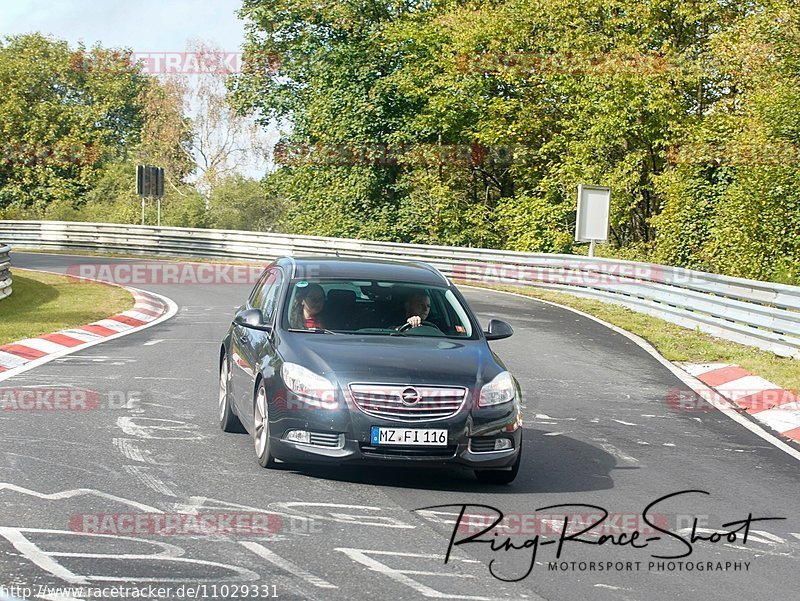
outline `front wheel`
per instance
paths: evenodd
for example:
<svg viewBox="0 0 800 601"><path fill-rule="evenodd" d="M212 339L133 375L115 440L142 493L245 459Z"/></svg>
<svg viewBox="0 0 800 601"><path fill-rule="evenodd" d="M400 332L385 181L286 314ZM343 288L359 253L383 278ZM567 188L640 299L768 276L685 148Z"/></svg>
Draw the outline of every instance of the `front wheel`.
<svg viewBox="0 0 800 601"><path fill-rule="evenodd" d="M227 357L223 357L220 367L219 384L218 414L220 427L225 432L243 432L243 428L239 419L233 412L231 405L229 388L230 378Z"/></svg>
<svg viewBox="0 0 800 601"><path fill-rule="evenodd" d="M508 484L514 481L518 473L521 461L522 448L520 447L517 457L510 470L475 470L475 474L479 482L489 484Z"/></svg>
<svg viewBox="0 0 800 601"><path fill-rule="evenodd" d="M259 385L254 402L254 411L253 434L254 443L257 461L263 468L271 468L276 467L276 462L270 451L270 439L267 396L263 381Z"/></svg>

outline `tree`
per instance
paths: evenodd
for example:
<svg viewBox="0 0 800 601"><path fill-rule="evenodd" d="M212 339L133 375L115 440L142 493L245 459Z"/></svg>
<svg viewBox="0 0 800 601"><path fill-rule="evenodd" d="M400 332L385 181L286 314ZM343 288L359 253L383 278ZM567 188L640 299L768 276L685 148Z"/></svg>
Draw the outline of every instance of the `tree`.
<svg viewBox="0 0 800 601"><path fill-rule="evenodd" d="M105 166L132 151L138 142L141 125L141 93L146 85L146 78L129 60L129 51L107 50L98 46L89 51L82 46L73 52L66 43L37 34L7 37L0 47L0 132L3 153L0 157L0 211L29 211L40 214L53 202L77 206Z"/></svg>
<svg viewBox="0 0 800 601"><path fill-rule="evenodd" d="M280 55L277 75L252 69L234 81L234 100L242 110L258 111L265 118L291 121L292 130L285 140L287 148L311 149L307 161L285 166L279 180L294 190L293 180L306 182L306 196L290 201L290 222L307 234L330 230L342 213L355 214L357 236L377 230L399 240L495 245L534 250L570 250L575 187L579 183L604 183L615 189L611 230L618 245L653 241L651 219L662 207L653 179L666 168L666 154L673 130L712 102L717 92L696 70L712 36L738 10L723 0L698 5L662 0L644 5L630 0L595 0L578 4L565 0L510 0L506 2L354 2L254 1L246 2L241 15L250 21L246 49L248 56ZM367 160L346 165L317 160L320 156L343 155L347 147L389 149L405 144L444 156L453 148L481 148L473 160L403 161L376 165ZM353 184L337 199L329 199L322 184L337 176ZM530 226L539 231L544 223L559 230L539 238L518 230ZM327 207L328 222L319 218L319 206ZM387 222L374 228L376 217Z"/></svg>
<svg viewBox="0 0 800 601"><path fill-rule="evenodd" d="M263 134L254 119L237 112L228 101L227 79L230 74L224 51L204 41L195 40L187 44L187 52L193 59L192 63L197 65L198 74L170 75L165 83L182 101L182 113L192 116L185 123L184 131L187 143L182 144L185 154L194 164L195 185L208 199L216 188L247 164L265 162L266 151Z"/></svg>
<svg viewBox="0 0 800 601"><path fill-rule="evenodd" d="M664 212L653 221L658 231L657 258L664 262L698 267L745 277L793 282L800 281L800 195L797 191L800 183L800 88L800 6L788 0L776 0L763 3L757 10L752 9L714 36L710 48L707 71L715 74L722 85L711 112L679 132L681 145L673 152L673 165L658 182L664 198Z"/></svg>
<svg viewBox="0 0 800 601"><path fill-rule="evenodd" d="M209 223L211 227L223 229L265 231L275 231L282 216L282 207L279 201L268 196L267 192L258 181L246 178L239 174L234 174L223 181L213 189L209 202L208 211Z"/></svg>

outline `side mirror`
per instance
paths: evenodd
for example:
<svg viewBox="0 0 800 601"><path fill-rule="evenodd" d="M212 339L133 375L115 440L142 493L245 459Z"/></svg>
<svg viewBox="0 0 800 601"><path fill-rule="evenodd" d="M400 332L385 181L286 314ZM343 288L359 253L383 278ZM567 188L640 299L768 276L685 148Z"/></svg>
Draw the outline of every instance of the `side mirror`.
<svg viewBox="0 0 800 601"><path fill-rule="evenodd" d="M233 320L234 324L247 328L270 332L272 330L272 326L265 324L262 312L260 309L248 309L239 312L235 315Z"/></svg>
<svg viewBox="0 0 800 601"><path fill-rule="evenodd" d="M513 328L508 323L501 320L493 319L488 322L488 327L484 334L487 340L496 340L508 338L513 335Z"/></svg>

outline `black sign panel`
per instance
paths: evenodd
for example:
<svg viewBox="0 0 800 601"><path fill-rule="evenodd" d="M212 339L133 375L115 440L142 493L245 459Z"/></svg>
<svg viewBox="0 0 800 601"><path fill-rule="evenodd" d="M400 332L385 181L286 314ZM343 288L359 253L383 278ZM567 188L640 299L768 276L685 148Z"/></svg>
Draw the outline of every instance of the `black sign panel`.
<svg viewBox="0 0 800 601"><path fill-rule="evenodd" d="M165 172L163 168L147 165L137 165L137 194L141 196L162 198L164 193L164 182Z"/></svg>

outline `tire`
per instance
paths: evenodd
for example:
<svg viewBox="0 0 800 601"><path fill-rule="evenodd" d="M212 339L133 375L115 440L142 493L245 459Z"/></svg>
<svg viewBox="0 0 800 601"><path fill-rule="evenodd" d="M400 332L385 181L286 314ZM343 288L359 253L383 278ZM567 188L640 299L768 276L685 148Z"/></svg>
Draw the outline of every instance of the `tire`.
<svg viewBox="0 0 800 601"><path fill-rule="evenodd" d="M219 388L219 407L218 416L221 429L226 432L242 432L243 428L239 418L234 414L231 406L229 388L230 373L228 367L227 357L223 357L220 367Z"/></svg>
<svg viewBox="0 0 800 601"><path fill-rule="evenodd" d="M475 475L479 482L487 484L509 484L514 481L518 473L521 461L522 450L520 446L520 450L515 461L510 470L475 470Z"/></svg>
<svg viewBox="0 0 800 601"><path fill-rule="evenodd" d="M263 380L259 385L254 400L253 438L256 456L259 465L265 468L276 468L276 462L270 451L270 441L268 407L268 402Z"/></svg>

